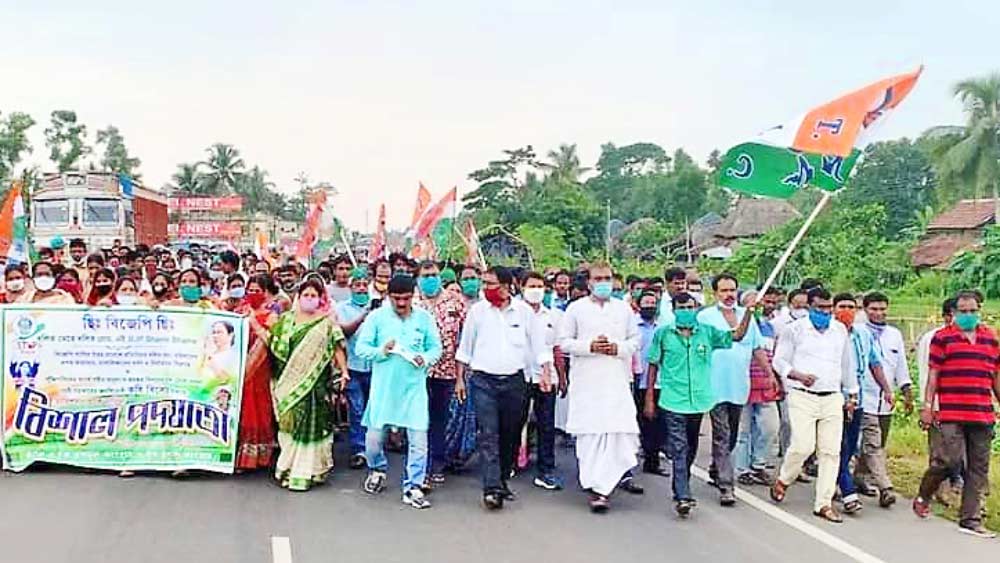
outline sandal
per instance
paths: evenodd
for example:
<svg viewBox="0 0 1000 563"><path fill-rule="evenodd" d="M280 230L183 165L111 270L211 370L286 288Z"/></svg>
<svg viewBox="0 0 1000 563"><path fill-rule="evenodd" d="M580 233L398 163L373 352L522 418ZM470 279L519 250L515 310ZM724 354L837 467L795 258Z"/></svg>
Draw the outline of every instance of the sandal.
<svg viewBox="0 0 1000 563"><path fill-rule="evenodd" d="M814 515L833 523L843 523L843 517L831 506L825 506L817 511L814 511Z"/></svg>
<svg viewBox="0 0 1000 563"><path fill-rule="evenodd" d="M845 514L853 514L858 512L863 509L863 503L859 500L852 500L845 503L843 508Z"/></svg>
<svg viewBox="0 0 1000 563"><path fill-rule="evenodd" d="M602 513L607 512L610 507L610 503L608 497L593 492L589 501L590 510L594 513Z"/></svg>
<svg viewBox="0 0 1000 563"><path fill-rule="evenodd" d="M787 489L787 485L780 481L780 479L776 479L774 483L770 489L770 496L773 501L777 503L782 503L786 495Z"/></svg>

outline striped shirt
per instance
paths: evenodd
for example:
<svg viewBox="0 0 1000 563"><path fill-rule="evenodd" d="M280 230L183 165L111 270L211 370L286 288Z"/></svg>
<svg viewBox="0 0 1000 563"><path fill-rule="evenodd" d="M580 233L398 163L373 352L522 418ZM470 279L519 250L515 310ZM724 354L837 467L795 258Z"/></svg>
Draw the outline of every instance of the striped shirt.
<svg viewBox="0 0 1000 563"><path fill-rule="evenodd" d="M976 328L975 342L971 342L955 325L950 325L936 332L930 344L929 359L930 369L938 371L937 396L939 407L938 420L948 422L994 423L995 417L992 402L993 383L1000 368L1000 348L995 332L982 324Z"/></svg>

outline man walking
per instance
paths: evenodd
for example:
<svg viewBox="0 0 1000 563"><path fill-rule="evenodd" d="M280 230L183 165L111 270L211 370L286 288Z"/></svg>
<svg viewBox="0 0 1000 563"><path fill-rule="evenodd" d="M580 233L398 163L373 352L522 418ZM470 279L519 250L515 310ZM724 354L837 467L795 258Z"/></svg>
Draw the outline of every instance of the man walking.
<svg viewBox="0 0 1000 563"><path fill-rule="evenodd" d="M391 306L379 308L371 313L362 325L355 345L358 355L373 361L370 399L362 422L366 428L366 456L369 473L362 487L366 493L377 494L383 490L387 479L388 461L384 451L385 434L389 427L396 427L406 432L408 447L404 460L405 468L402 481L402 503L417 509L431 508L422 490L427 463L427 435L428 425L427 368L438 360L441 354L441 342L433 318L425 310L413 307L414 279L410 276L399 275L391 279L388 289Z"/></svg>
<svg viewBox="0 0 1000 563"><path fill-rule="evenodd" d="M809 317L791 323L779 338L774 359L775 368L785 380L788 397L791 443L771 491L771 497L776 503L784 500L787 488L801 474L803 462L815 451L817 455L818 467L814 505L814 514L828 521L838 523L844 520L832 505L838 471L845 403L842 391L847 393L846 411L852 412L857 403L858 381L851 369L851 345L846 327L841 322L831 322L833 305L830 292L818 286L809 292Z"/></svg>
<svg viewBox="0 0 1000 563"><path fill-rule="evenodd" d="M984 538L996 537L982 525L981 494L988 484L991 444L994 434L995 415L992 398L1000 399L1000 378L998 374L1000 351L996 333L981 322L979 295L973 292L960 292L957 296L957 308L953 324L940 329L933 337L930 347L928 380L920 417L924 429L936 425L940 438L940 445L921 481L919 495L913 502L913 510L921 519L930 516L930 499L944 480L966 460L965 477L959 514L959 531Z"/></svg>
<svg viewBox="0 0 1000 563"><path fill-rule="evenodd" d="M513 467L513 454L520 435L520 420L526 389L524 373L537 363L543 370L540 386L547 391L551 385L550 373L552 361L551 349L546 346L544 326L528 305L510 297L513 275L505 267L492 267L482 276L484 300L475 302L469 310L456 354L460 366L454 392L463 401L466 393L465 368L472 372L468 384L471 391L478 424L478 447L481 465L484 506L492 510L502 509L505 500L515 500L515 496L506 483Z"/></svg>
<svg viewBox="0 0 1000 563"><path fill-rule="evenodd" d="M651 292L645 292L635 299L637 310L637 323L640 339L640 347L632 362L634 378L634 397L637 410L642 411L645 403L645 397L649 384L648 374L649 360L649 352L658 326L656 322L657 308L657 297ZM639 417L640 438L644 457L642 469L646 473L666 475L660 461L660 453L665 451L665 437L666 421L662 411L658 410L651 421L644 416ZM658 405L661 393L659 381L653 388L653 399Z"/></svg>
<svg viewBox="0 0 1000 563"><path fill-rule="evenodd" d="M589 267L590 296L576 300L567 308L559 329L559 348L570 357L573 371L570 386L567 431L575 436L581 486L590 492L589 506L593 512L605 512L610 508L609 497L629 469L637 465L636 455L639 445L635 406L631 393L631 357L638 350L639 334L630 308L623 300L613 299L613 272L608 264L596 263Z"/></svg>
<svg viewBox="0 0 1000 563"><path fill-rule="evenodd" d="M342 330L347 338L347 362L350 378L346 388L346 396L348 404L348 418L349 426L348 437L351 453L349 465L352 469L360 469L366 465L365 453L365 438L366 430L361 422L368 403L371 381L371 361L358 355L355 346L358 340L357 333L369 312L369 301L367 270L363 268L356 268L351 274L351 299L336 306L337 317Z"/></svg>

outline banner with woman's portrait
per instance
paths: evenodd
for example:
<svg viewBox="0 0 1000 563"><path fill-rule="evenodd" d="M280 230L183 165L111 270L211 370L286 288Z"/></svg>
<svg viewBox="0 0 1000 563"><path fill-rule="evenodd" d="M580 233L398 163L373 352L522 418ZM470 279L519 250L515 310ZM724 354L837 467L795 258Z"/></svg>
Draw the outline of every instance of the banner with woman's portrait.
<svg viewBox="0 0 1000 563"><path fill-rule="evenodd" d="M166 470L195 469L228 473L233 471L245 361L248 325L243 317L230 313L187 308L103 307L22 305L0 306L0 324L3 330L0 358L3 374L2 398L3 430L2 450L4 468L19 471L38 461L94 468L125 470Z"/></svg>

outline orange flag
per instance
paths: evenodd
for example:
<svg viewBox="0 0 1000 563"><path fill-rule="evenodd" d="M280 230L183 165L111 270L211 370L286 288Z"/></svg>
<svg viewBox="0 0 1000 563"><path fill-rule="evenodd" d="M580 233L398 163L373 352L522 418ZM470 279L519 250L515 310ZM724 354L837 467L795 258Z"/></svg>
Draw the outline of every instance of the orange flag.
<svg viewBox="0 0 1000 563"><path fill-rule="evenodd" d="M418 190L416 203L410 227L411 230L415 229L418 223L430 204L431 198L430 192L420 181Z"/></svg>
<svg viewBox="0 0 1000 563"><path fill-rule="evenodd" d="M14 222L14 205L20 196L21 192L21 185L20 181L14 181L5 201L0 209L0 256L7 256L8 252L13 240Z"/></svg>
<svg viewBox="0 0 1000 563"><path fill-rule="evenodd" d="M369 262L374 262L381 258L384 253L386 244L386 213L385 204L381 204L379 214L378 223L374 234L372 240L368 255Z"/></svg>

